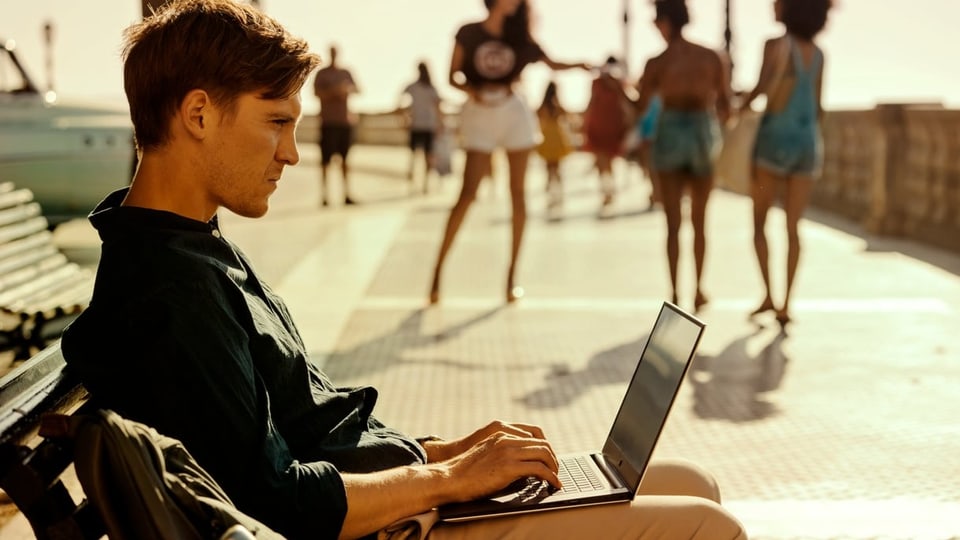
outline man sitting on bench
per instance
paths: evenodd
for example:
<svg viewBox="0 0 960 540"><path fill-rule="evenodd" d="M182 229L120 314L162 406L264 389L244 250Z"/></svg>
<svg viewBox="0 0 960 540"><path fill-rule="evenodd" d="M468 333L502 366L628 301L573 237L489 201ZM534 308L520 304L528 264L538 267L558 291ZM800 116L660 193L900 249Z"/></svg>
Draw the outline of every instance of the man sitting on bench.
<svg viewBox="0 0 960 540"><path fill-rule="evenodd" d="M440 504L477 498L503 488L520 477L535 476L558 486L555 455L538 427L496 421L458 440L417 440L382 424L372 414L378 393L372 387L338 388L310 362L298 331L282 301L262 282L240 250L221 235L216 214L221 207L250 218L264 215L285 167L299 162L294 131L301 113L300 88L319 61L304 41L291 36L278 23L249 6L226 0L176 0L125 32L124 83L142 161L130 187L110 194L89 217L102 238L102 253L93 299L87 311L67 329L62 341L63 354L98 403L180 440L242 510L291 538L354 538L376 533L400 519L426 512ZM719 505L716 483L694 466L671 462L652 466L636 502L433 527L429 538L501 536L506 529L529 538L572 537L745 538L742 526Z"/></svg>

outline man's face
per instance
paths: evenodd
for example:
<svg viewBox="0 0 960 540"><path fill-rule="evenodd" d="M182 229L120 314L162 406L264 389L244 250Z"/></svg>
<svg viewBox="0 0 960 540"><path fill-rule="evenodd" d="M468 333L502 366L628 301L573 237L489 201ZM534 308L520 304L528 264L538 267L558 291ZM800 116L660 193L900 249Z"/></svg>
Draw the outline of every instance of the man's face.
<svg viewBox="0 0 960 540"><path fill-rule="evenodd" d="M210 142L209 151L213 153L208 163L206 191L210 202L246 217L261 217L268 210L268 199L276 189L284 166L298 164L299 156L296 146L295 128L301 112L301 101L298 93L288 98L273 100L260 98L257 93L247 93L238 98L232 115L221 116Z"/></svg>

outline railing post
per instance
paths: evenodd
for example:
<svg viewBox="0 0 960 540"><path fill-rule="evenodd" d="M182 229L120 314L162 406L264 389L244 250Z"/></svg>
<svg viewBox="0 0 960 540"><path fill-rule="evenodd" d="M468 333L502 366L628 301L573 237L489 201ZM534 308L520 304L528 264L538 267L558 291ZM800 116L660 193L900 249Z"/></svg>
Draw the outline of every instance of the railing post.
<svg viewBox="0 0 960 540"><path fill-rule="evenodd" d="M864 221L864 226L869 232L879 234L898 235L903 233L902 210L898 201L899 183L906 173L907 141L905 132L904 115L905 106L900 104L881 104L875 108L877 132L875 136L874 169L868 208Z"/></svg>

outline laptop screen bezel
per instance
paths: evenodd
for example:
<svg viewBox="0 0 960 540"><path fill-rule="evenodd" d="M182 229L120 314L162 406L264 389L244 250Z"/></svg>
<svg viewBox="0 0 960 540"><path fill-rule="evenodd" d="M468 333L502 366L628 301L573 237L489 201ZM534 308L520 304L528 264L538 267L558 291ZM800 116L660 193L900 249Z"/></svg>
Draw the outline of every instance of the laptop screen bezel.
<svg viewBox="0 0 960 540"><path fill-rule="evenodd" d="M671 411L703 334L706 324L697 318L669 302L664 302L649 335L635 369L631 375L629 383L603 447L602 454L607 463L615 469L632 492L636 493L648 464ZM626 397L635 383L636 376L640 368L656 330L667 309L686 319L698 327L697 337L692 346L679 378L679 382L674 390L665 416L653 440L653 444L645 462L636 464L639 468L638 470L613 438L616 427L627 401Z"/></svg>

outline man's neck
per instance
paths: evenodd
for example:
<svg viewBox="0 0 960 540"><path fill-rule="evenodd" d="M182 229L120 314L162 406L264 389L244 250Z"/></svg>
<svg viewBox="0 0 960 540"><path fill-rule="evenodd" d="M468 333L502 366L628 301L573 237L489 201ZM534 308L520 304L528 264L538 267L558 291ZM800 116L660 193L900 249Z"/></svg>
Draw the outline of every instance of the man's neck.
<svg viewBox="0 0 960 540"><path fill-rule="evenodd" d="M191 160L182 158L182 154L176 154L169 148L144 151L142 158L128 193L122 204L126 206L132 206L167 211L195 220L207 222L215 215L217 208L209 203L203 195L201 179L195 166L190 166Z"/></svg>

